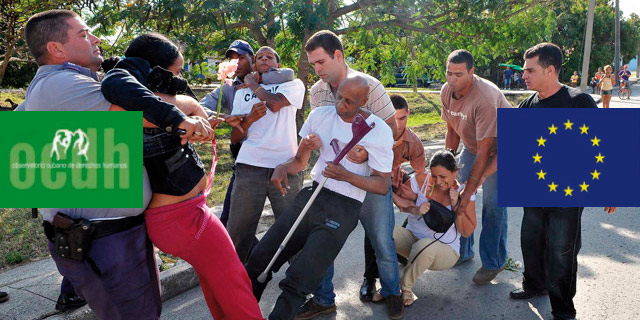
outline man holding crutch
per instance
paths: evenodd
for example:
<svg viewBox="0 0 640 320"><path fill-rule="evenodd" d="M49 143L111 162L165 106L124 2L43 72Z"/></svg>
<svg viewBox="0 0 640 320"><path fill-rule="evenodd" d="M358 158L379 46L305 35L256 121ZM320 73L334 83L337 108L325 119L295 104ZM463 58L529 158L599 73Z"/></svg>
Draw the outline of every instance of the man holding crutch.
<svg viewBox="0 0 640 320"><path fill-rule="evenodd" d="M324 176L329 178L288 242L268 273L267 281L271 279L271 271L276 271L295 254L300 253L288 269L284 280L279 283L283 291L268 319L291 319L305 302L306 296L316 289L343 246L348 236L357 225L360 208L367 192L382 194L388 193L393 157L393 140L390 128L379 118L365 110L360 109L367 101L369 87L366 79L360 76L344 79L338 89L335 107L329 106L316 108L309 116L298 134L303 138L295 156L275 168L271 180L285 195L288 187L287 175L293 175L303 170L307 164L312 150L319 149L320 156L311 173L314 183L312 187L303 188L296 197L292 206L288 208L269 230L251 253L246 267L253 284L254 293L259 300L268 282L260 283L257 278L265 269ZM360 164L354 163L345 158L337 165L330 163L337 154L330 144L332 139L337 139L339 147L344 148L354 135L350 129L357 114L362 115L368 124L375 124L374 128L357 143L368 151L368 161Z"/></svg>

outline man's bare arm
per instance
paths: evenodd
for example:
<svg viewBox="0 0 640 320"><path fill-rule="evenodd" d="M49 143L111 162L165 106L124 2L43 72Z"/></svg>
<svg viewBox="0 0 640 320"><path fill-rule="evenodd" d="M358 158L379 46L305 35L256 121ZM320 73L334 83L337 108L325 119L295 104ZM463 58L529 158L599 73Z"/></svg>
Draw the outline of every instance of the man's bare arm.
<svg viewBox="0 0 640 320"><path fill-rule="evenodd" d="M318 149L322 143L318 135L312 133L301 140L300 144L295 156L286 161L275 168L270 181L277 187L283 196L286 195L287 189L289 188L287 175L294 175L303 170L308 163L312 150Z"/></svg>
<svg viewBox="0 0 640 320"><path fill-rule="evenodd" d="M460 140L460 138L453 128L450 124L451 123L447 123L447 130L445 138L445 148L448 149L457 150L459 146Z"/></svg>

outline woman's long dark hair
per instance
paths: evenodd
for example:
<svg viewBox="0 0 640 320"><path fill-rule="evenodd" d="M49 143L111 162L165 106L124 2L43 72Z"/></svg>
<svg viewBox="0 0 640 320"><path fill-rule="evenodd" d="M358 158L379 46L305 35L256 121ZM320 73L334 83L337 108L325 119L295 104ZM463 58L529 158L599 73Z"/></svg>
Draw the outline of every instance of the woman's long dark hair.
<svg viewBox="0 0 640 320"><path fill-rule="evenodd" d="M150 63L150 67L159 66L165 69L174 64L180 53L180 47L161 34L155 33L147 33L134 38L131 42L125 52L125 57L135 57L145 59Z"/></svg>

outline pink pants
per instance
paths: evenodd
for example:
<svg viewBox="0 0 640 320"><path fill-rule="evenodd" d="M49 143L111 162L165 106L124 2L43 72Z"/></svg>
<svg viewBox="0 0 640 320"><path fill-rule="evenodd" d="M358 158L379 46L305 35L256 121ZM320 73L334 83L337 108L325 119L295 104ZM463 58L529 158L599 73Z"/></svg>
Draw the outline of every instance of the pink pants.
<svg viewBox="0 0 640 320"><path fill-rule="evenodd" d="M201 196L179 203L145 210L145 218L150 239L163 252L179 257L191 264L198 275L201 288L210 311L215 320L230 319L263 319L258 303L252 292L252 286L245 269L237 255L230 237L217 217L211 213L206 203L205 197Z"/></svg>

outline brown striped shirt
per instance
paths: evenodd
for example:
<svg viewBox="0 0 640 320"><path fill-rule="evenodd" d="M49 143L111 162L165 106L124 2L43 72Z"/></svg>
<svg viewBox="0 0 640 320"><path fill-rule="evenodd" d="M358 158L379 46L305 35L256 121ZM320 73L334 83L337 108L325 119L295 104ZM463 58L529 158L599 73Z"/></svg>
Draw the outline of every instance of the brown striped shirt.
<svg viewBox="0 0 640 320"><path fill-rule="evenodd" d="M359 75L364 77L367 81L370 87L367 104L364 107L380 118L386 121L395 115L395 110L389 97L383 85L376 78L361 72L353 70L347 66L347 77L354 75ZM330 84L320 80L312 86L310 94L310 105L312 110L320 106L335 105L336 99L334 94L331 89Z"/></svg>

